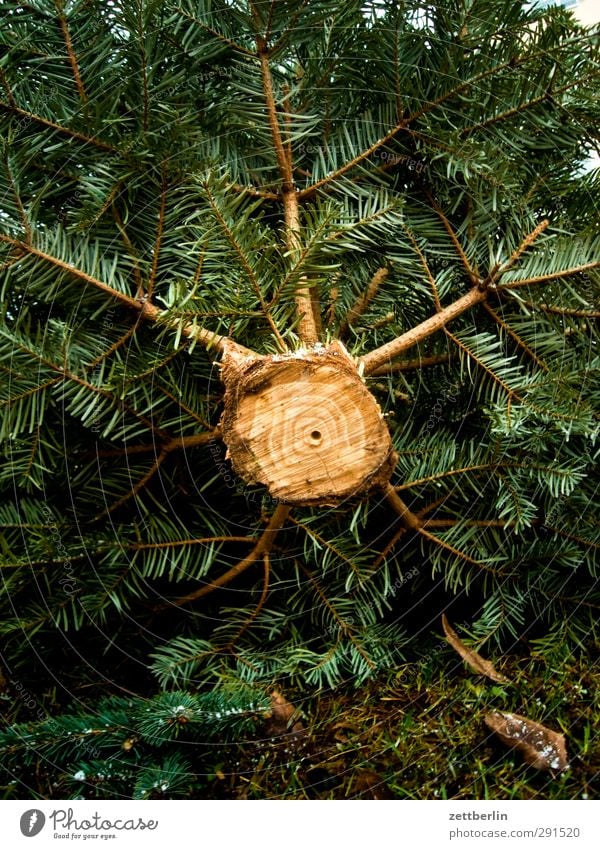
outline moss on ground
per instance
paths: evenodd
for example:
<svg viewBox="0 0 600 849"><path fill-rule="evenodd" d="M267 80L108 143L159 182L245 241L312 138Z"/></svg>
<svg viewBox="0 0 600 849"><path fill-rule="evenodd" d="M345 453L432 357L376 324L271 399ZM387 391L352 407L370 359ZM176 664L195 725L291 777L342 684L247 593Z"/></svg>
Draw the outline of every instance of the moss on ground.
<svg viewBox="0 0 600 849"><path fill-rule="evenodd" d="M598 733L600 713L597 666L599 646L574 654L565 646L533 645L527 658L508 657L495 665L514 683L500 686L472 672L448 649L439 647L425 659L406 664L359 690L348 689L307 698L300 693L287 693L288 699L298 705L304 733L282 734L240 745L235 757L218 765L207 788L208 797L314 799L364 798L369 799L549 799L598 798L600 794L600 737ZM570 767L560 775L526 766L518 752L506 748L484 725L483 716L492 709L520 713L566 735Z"/></svg>

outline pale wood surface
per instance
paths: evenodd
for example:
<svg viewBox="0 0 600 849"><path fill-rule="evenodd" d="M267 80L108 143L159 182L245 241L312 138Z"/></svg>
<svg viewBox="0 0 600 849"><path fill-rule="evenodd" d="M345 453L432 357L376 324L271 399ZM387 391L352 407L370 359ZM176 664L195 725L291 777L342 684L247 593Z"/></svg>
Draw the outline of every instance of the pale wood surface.
<svg viewBox="0 0 600 849"><path fill-rule="evenodd" d="M235 472L246 481L265 485L271 495L289 504L308 505L337 505L346 499L388 482L396 460L387 427L379 406L358 375L354 363L338 342L328 349L317 348L290 354L265 357L251 361L235 358L224 360L222 375L226 386L225 407L221 425L223 437Z"/></svg>

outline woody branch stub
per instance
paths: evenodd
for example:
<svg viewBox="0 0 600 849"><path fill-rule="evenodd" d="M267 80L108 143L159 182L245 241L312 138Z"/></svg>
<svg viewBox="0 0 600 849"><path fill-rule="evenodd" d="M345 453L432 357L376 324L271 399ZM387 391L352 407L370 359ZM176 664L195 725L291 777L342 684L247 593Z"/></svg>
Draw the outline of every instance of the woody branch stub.
<svg viewBox="0 0 600 849"><path fill-rule="evenodd" d="M337 505L348 498L363 495L388 483L397 459L381 409L359 375L354 361L338 341L326 347L318 345L306 350L271 356L243 356L234 351L226 351L221 364L225 393L221 430L234 471L248 483L264 485L273 497L292 505Z"/></svg>

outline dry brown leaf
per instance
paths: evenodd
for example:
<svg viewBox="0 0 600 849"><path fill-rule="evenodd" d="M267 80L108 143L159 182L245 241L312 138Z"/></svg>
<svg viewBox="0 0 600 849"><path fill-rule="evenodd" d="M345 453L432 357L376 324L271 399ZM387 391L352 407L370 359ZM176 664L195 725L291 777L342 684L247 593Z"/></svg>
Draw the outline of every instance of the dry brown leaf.
<svg viewBox="0 0 600 849"><path fill-rule="evenodd" d="M445 635L449 643L474 671L484 675L498 683L510 684L510 680L496 670L491 662L486 660L475 651L467 647L460 639L449 623L445 615L446 614L442 614L442 624Z"/></svg>
<svg viewBox="0 0 600 849"><path fill-rule="evenodd" d="M289 734L298 734L304 730L301 722L297 721L290 727L291 721L297 711L278 690L273 690L270 695L270 707L266 715L267 723L267 732L272 737Z"/></svg>
<svg viewBox="0 0 600 849"><path fill-rule="evenodd" d="M484 717L485 723L493 732L497 734L505 745L516 749L522 753L526 762L535 768L560 771L565 770L568 766L568 759L564 735L547 728L541 724L517 714L494 711Z"/></svg>
<svg viewBox="0 0 600 849"><path fill-rule="evenodd" d="M295 709L285 698L279 691L275 690L270 693L270 699L269 716L277 722L287 724L294 714L295 713Z"/></svg>

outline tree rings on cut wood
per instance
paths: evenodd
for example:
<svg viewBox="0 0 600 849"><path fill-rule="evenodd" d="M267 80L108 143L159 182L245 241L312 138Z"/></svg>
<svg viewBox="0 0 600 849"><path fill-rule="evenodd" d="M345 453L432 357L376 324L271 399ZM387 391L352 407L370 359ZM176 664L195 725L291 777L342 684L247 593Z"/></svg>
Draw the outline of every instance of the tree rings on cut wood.
<svg viewBox="0 0 600 849"><path fill-rule="evenodd" d="M340 343L334 343L327 348L320 346L287 354L258 357L244 357L228 351L222 363L222 378L226 388L224 412L221 422L222 433L234 471L248 483L265 485L272 496L286 503L298 505L337 505L348 498L363 494L388 482L396 461L389 433L379 406L358 375L354 362Z"/></svg>

